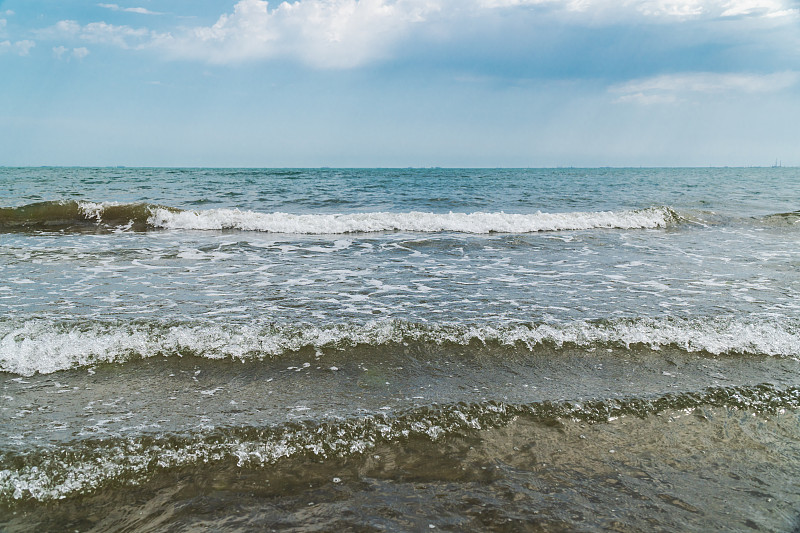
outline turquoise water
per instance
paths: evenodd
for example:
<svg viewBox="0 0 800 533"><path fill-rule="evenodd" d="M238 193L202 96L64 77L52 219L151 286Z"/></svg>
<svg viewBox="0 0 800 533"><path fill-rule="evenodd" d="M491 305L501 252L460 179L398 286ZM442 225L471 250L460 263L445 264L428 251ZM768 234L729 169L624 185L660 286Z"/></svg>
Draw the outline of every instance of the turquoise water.
<svg viewBox="0 0 800 533"><path fill-rule="evenodd" d="M50 529L103 530L282 529L623 530L794 530L800 512L798 444L800 317L800 175L796 169L327 169L323 170L0 168L0 528L15 531Z"/></svg>

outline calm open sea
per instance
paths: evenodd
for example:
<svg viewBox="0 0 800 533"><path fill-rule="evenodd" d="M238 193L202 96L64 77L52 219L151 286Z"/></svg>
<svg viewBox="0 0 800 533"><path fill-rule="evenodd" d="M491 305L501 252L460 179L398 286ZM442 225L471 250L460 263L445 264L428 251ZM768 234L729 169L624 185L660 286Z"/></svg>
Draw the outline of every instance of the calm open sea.
<svg viewBox="0 0 800 533"><path fill-rule="evenodd" d="M0 168L0 531L352 530L649 531L795 531L800 520L800 169L468 169L358 170Z"/></svg>

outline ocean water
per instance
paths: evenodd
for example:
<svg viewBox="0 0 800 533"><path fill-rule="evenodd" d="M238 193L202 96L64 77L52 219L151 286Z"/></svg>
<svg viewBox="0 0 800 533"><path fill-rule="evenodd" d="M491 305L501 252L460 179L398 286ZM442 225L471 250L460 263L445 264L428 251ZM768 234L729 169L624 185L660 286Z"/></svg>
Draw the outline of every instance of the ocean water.
<svg viewBox="0 0 800 533"><path fill-rule="evenodd" d="M800 170L791 168L735 169L296 169L168 169L0 168L0 531L134 531L255 530L380 531L680 531L797 531L800 521Z"/></svg>

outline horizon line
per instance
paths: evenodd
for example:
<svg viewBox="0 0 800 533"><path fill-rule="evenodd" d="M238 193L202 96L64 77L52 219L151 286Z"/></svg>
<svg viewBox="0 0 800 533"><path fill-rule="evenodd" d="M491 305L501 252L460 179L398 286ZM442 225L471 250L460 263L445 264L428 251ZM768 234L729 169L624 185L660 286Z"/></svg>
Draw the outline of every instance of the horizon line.
<svg viewBox="0 0 800 533"><path fill-rule="evenodd" d="M566 165L550 166L385 166L232 166L172 165L57 165L0 165L4 169L23 169L69 168L76 169L80 168L91 169L176 169L193 170L197 169L275 170L440 170L550 170L591 169L737 169L800 168L798 165L708 165L701 166L691 165L615 165L581 166Z"/></svg>

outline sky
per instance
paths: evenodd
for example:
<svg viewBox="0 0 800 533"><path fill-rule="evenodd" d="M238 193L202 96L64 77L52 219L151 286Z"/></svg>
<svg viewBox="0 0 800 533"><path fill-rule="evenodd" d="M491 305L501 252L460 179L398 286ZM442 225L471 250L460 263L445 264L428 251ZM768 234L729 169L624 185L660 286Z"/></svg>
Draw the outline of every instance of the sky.
<svg viewBox="0 0 800 533"><path fill-rule="evenodd" d="M67 165L96 166L347 167L767 166L774 164L800 165L800 0L285 0L117 0L113 3L76 0L0 0L0 166Z"/></svg>

